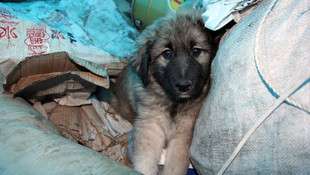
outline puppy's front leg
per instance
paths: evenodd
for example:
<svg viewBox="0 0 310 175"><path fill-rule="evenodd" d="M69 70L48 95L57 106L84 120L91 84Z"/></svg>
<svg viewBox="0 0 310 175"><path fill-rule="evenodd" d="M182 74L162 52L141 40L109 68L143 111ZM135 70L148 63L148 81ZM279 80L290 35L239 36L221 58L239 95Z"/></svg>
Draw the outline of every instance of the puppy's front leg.
<svg viewBox="0 0 310 175"><path fill-rule="evenodd" d="M165 164L164 166L163 175L185 175L187 172L189 166L190 160L189 162L188 150L191 143L195 121L196 119L192 116L197 116L196 112L189 111L190 115L184 115L184 114L176 118L175 119L175 125L177 129L176 130L175 134L168 140L168 144Z"/></svg>
<svg viewBox="0 0 310 175"><path fill-rule="evenodd" d="M188 169L190 161L189 162L188 151L190 144L191 138L187 135L181 135L181 134L169 141L167 150L166 159L163 172L162 175L185 175Z"/></svg>
<svg viewBox="0 0 310 175"><path fill-rule="evenodd" d="M135 124L134 139L134 148L133 165L134 169L144 174L149 175L156 175L158 170L158 164L162 151L165 141L165 136L163 128L159 125L161 124L155 120L152 120L152 118L146 118L142 119L138 119Z"/></svg>

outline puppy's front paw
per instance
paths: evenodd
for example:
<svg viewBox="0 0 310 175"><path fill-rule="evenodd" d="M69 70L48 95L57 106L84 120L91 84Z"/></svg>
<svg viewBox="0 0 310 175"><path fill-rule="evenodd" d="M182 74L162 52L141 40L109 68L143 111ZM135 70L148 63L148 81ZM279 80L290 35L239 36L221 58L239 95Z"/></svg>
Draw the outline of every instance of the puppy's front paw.
<svg viewBox="0 0 310 175"><path fill-rule="evenodd" d="M157 163L154 163L155 160L152 160L148 158L148 159L134 163L134 170L135 170L144 174L145 175L157 175L158 170L158 166Z"/></svg>

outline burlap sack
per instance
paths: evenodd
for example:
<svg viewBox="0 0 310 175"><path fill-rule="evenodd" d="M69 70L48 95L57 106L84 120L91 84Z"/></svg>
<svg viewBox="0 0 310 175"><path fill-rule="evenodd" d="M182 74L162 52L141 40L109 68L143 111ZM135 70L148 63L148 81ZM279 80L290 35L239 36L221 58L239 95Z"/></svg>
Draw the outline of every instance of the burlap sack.
<svg viewBox="0 0 310 175"><path fill-rule="evenodd" d="M193 165L200 174L213 174L217 173L236 174L310 174L310 57L310 20L309 1L305 0L298 1L292 0L266 0L250 14L239 23L222 44L212 65L212 85L210 93L202 109L196 124L193 141L190 150L190 155Z"/></svg>

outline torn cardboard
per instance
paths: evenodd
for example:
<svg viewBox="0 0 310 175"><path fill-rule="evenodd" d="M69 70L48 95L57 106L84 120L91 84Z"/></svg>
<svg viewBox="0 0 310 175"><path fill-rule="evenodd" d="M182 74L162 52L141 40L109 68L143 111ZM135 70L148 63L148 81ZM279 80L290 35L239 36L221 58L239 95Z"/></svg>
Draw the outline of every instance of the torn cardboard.
<svg viewBox="0 0 310 175"><path fill-rule="evenodd" d="M72 56L65 52L56 52L58 53L47 54L28 57L23 60L14 67L12 71L9 72L4 83L4 90L14 94L14 96L20 96L33 102L37 101L41 101L52 96L59 99L69 94L70 100L67 99L68 104L73 103L78 103L74 100L87 100L91 93L95 91L97 86L108 88L109 86L109 79L107 75L107 70L103 66Z"/></svg>
<svg viewBox="0 0 310 175"><path fill-rule="evenodd" d="M99 87L109 88L109 80L106 68L93 62L87 61L64 52L58 52L56 53L39 55L26 58L9 70L7 65L5 71L8 71L3 86L6 93L10 93L17 97L22 97L32 104L34 108L38 111L55 126L60 131L61 135L70 140L88 147L130 167L126 154L126 146L128 142L128 136L130 131L133 127L129 122L117 115L113 108L106 103L99 101L93 93ZM2 63L0 69L5 64Z"/></svg>

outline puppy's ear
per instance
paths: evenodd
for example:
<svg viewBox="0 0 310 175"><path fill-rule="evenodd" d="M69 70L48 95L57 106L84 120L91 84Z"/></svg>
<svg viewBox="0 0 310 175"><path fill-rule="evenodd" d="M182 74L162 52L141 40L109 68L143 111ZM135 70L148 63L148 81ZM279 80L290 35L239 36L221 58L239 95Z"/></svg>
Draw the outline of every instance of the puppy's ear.
<svg viewBox="0 0 310 175"><path fill-rule="evenodd" d="M142 82L145 88L149 83L149 78L151 73L150 69L151 59L150 52L152 45L151 41L149 40L139 48L137 55L135 59L134 67L136 70L136 71L140 77Z"/></svg>

